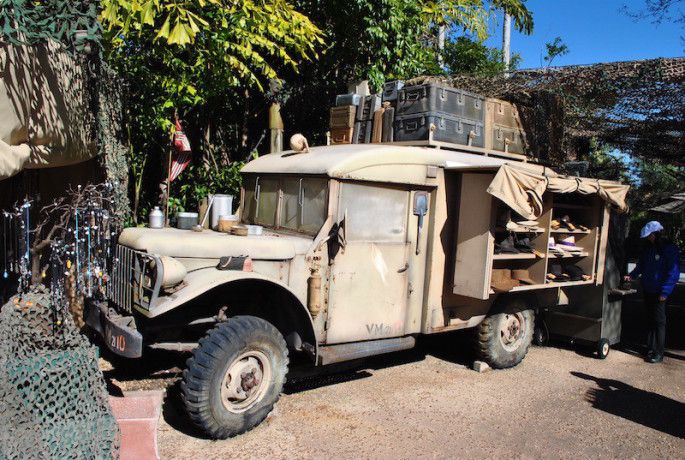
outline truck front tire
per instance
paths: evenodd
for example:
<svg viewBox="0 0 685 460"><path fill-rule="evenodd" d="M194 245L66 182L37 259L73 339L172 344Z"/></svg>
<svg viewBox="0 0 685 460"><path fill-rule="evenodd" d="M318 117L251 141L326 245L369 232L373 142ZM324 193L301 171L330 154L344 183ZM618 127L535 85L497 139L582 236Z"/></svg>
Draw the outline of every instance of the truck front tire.
<svg viewBox="0 0 685 460"><path fill-rule="evenodd" d="M534 325L534 314L532 310L525 310L512 313L500 313L491 315L484 319L478 327L477 334L476 353L479 359L486 362L493 368L497 369L510 368L521 362L527 353L533 337Z"/></svg>
<svg viewBox="0 0 685 460"><path fill-rule="evenodd" d="M279 398L285 381L288 368L288 352L285 341L277 329L267 321L251 316L236 316L212 329L200 342L199 346L188 361L181 385L182 397L191 421L211 438L224 439L246 432L264 420Z"/></svg>

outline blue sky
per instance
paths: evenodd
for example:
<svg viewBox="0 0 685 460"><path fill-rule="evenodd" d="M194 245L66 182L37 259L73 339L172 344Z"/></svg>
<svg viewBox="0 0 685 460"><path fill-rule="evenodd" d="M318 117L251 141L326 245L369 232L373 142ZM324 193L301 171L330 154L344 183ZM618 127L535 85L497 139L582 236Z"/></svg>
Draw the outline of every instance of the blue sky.
<svg viewBox="0 0 685 460"><path fill-rule="evenodd" d="M520 68L541 67L545 44L560 35L569 48L569 54L556 58L552 65L566 65L680 56L685 56L685 43L680 39L685 33L682 24L664 23L660 25L654 25L647 19L636 21L619 11L623 5L638 9L644 4L644 0L527 0L527 7L533 12L535 25L532 36L526 36L512 30L512 52L519 52L523 59ZM501 15L492 24L492 35L487 42L488 46L501 47Z"/></svg>

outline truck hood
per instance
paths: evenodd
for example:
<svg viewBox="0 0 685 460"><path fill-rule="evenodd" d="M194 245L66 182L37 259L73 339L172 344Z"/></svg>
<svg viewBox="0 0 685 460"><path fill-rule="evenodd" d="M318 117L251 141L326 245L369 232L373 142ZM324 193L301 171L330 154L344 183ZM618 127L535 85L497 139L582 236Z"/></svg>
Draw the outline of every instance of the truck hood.
<svg viewBox="0 0 685 460"><path fill-rule="evenodd" d="M197 232L172 228L157 229L143 228L128 228L123 231L118 240L119 244L137 250L155 254L181 258L193 258L216 259L225 256L248 256L256 260L286 260L291 259L297 254L305 254L312 244L313 239L305 236L296 236L270 232L265 229L262 236L235 236L209 230Z"/></svg>

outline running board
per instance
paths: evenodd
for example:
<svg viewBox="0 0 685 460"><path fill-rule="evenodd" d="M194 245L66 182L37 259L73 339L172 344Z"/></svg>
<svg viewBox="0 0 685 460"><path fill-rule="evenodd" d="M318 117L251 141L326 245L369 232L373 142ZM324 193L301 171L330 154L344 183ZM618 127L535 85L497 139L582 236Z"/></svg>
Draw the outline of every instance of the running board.
<svg viewBox="0 0 685 460"><path fill-rule="evenodd" d="M342 344L327 346L321 346L319 350L318 365L324 365L346 361L403 350L409 349L414 347L416 342L414 336L406 336L406 337L369 341Z"/></svg>

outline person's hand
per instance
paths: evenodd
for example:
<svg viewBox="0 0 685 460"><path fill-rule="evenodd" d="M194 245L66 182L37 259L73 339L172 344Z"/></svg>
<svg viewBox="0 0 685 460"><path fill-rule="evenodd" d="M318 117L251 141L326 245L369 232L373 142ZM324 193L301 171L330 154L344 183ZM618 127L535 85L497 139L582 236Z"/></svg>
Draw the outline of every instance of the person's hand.
<svg viewBox="0 0 685 460"><path fill-rule="evenodd" d="M632 279L630 275L625 275L623 279L624 279L625 282L629 282L633 280Z"/></svg>
<svg viewBox="0 0 685 460"><path fill-rule="evenodd" d="M667 296L663 295L660 295L659 297L659 301L661 302L665 302L667 300Z"/></svg>

